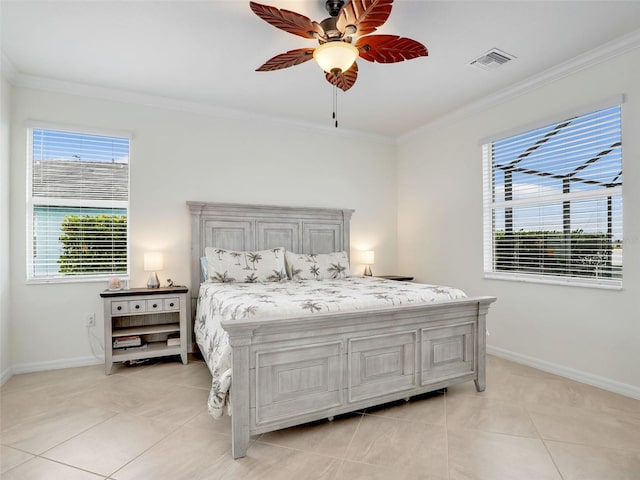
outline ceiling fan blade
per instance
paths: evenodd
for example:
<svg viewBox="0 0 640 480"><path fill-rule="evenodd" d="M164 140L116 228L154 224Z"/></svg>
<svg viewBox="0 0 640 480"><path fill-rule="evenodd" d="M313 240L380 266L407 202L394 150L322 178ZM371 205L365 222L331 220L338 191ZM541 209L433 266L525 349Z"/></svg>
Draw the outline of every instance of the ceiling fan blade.
<svg viewBox="0 0 640 480"><path fill-rule="evenodd" d="M274 56L257 69L255 71L270 71L287 68L293 66L303 63L313 58L314 48L302 48L293 50Z"/></svg>
<svg viewBox="0 0 640 480"><path fill-rule="evenodd" d="M349 90L355 83L357 79L358 71L358 67L356 62L345 72L335 75L331 73L326 73L326 78L328 82L344 91Z"/></svg>
<svg viewBox="0 0 640 480"><path fill-rule="evenodd" d="M421 43L411 39L394 35L372 35L358 39L355 45L358 49L360 58L371 62L386 63L393 63L428 55L427 48Z"/></svg>
<svg viewBox="0 0 640 480"><path fill-rule="evenodd" d="M393 0L352 0L343 7L338 16L336 25L339 31L344 33L347 26L352 25L356 27L355 35L362 36L374 32L379 27L385 23L391 12Z"/></svg>
<svg viewBox="0 0 640 480"><path fill-rule="evenodd" d="M302 37L311 39L315 38L314 32L321 36L325 33L319 23L311 20L307 17L298 13L291 11L257 3L250 0L250 8L256 15L268 23L276 27L285 31Z"/></svg>

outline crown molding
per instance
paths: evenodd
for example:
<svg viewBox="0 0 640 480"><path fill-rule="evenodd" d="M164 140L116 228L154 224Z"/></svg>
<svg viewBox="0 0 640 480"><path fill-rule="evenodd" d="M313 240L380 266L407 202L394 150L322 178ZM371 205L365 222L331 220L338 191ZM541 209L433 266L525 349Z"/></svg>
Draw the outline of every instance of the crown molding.
<svg viewBox="0 0 640 480"><path fill-rule="evenodd" d="M354 138L362 138L379 143L390 145L396 145L396 138L392 137L345 128L338 129L328 125L322 125L282 117L274 116L236 109L219 107L205 102L196 102L120 89L99 86L23 74L14 68L14 74L8 79L12 85L18 87L90 98L143 106L198 114L215 117L227 120L232 119L245 122L252 121L262 125L266 123L288 128L295 128L300 130L320 132L326 135ZM12 65L8 57L7 62ZM3 64L6 57L3 55Z"/></svg>
<svg viewBox="0 0 640 480"><path fill-rule="evenodd" d="M580 71L599 64L640 47L640 29L639 29L575 57L568 61L546 70L504 89L445 114L422 126L397 138L399 144L412 139L432 129L463 118L469 115L486 109L525 94Z"/></svg>

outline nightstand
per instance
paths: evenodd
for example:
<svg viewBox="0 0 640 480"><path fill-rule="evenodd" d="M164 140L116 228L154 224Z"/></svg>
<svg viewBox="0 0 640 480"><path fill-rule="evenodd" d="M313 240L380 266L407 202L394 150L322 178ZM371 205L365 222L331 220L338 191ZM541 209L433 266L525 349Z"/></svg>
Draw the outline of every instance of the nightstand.
<svg viewBox="0 0 640 480"><path fill-rule="evenodd" d="M154 289L140 288L121 290L105 290L99 294L103 298L104 312L105 366L106 374L110 374L113 363L180 354L183 364L187 364L187 310L188 300L186 287L163 287ZM121 345L114 347L116 341Z"/></svg>
<svg viewBox="0 0 640 480"><path fill-rule="evenodd" d="M380 278L391 280L400 281L412 281L414 277L410 276L390 275L381 275L375 277Z"/></svg>

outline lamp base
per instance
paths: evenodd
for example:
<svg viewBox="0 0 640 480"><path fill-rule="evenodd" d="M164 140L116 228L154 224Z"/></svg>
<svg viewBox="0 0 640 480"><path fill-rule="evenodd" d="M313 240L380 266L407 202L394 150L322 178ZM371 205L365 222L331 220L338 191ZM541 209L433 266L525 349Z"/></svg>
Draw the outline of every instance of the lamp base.
<svg viewBox="0 0 640 480"><path fill-rule="evenodd" d="M364 272L364 276L372 276L372 272L370 266L366 264Z"/></svg>
<svg viewBox="0 0 640 480"><path fill-rule="evenodd" d="M147 284L147 288L153 289L155 288L159 288L160 284L159 280L156 273L155 272L151 272L149 276Z"/></svg>

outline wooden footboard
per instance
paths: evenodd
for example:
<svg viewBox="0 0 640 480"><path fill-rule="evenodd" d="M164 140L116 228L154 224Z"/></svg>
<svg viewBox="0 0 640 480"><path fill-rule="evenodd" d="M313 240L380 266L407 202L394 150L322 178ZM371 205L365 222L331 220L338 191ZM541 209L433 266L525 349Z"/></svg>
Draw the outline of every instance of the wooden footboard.
<svg viewBox="0 0 640 480"><path fill-rule="evenodd" d="M312 317L262 321L236 321L222 325L229 334L233 363L232 401L233 457L238 459L246 454L250 436L336 415L443 388L457 383L474 380L478 392L485 389L485 324L487 311L495 297L475 297L420 306L399 307L344 314L325 314Z"/></svg>

